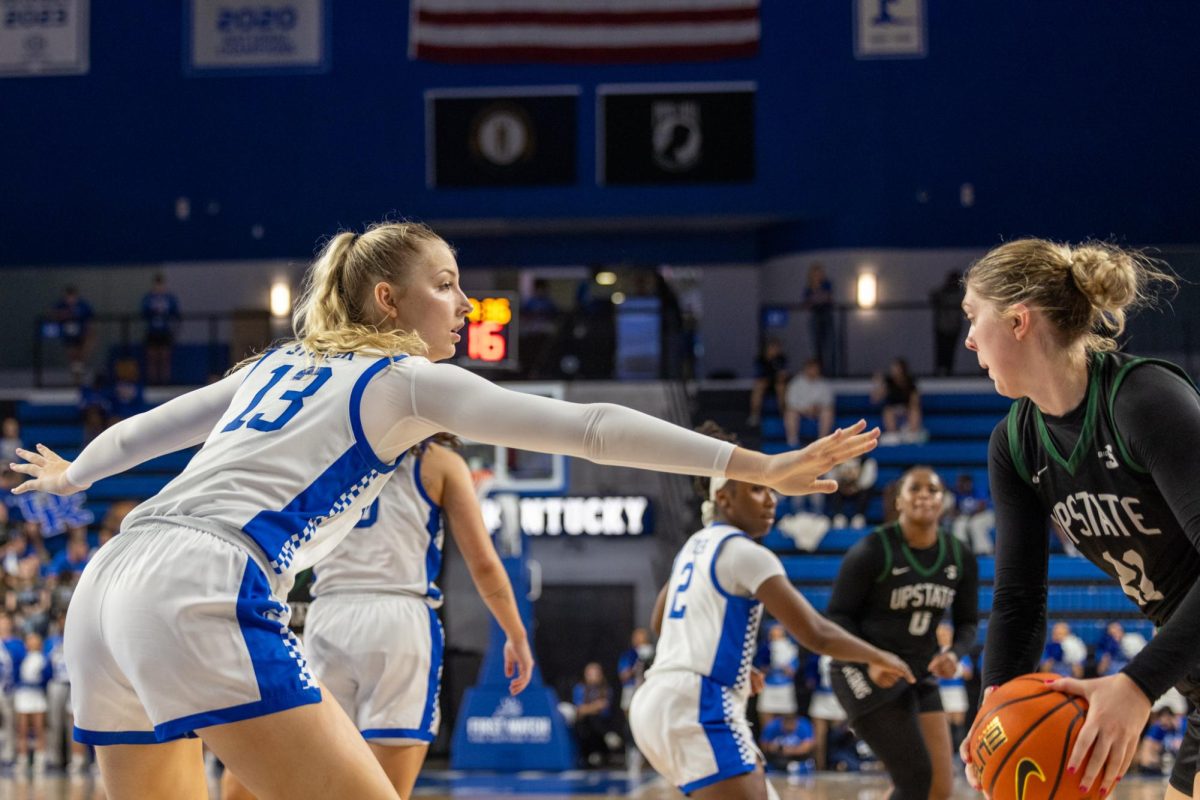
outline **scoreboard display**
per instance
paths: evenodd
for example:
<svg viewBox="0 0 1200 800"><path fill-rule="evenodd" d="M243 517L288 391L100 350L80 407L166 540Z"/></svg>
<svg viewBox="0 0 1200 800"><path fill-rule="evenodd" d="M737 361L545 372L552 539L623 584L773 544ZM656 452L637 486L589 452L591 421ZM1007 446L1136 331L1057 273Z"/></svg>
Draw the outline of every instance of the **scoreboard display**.
<svg viewBox="0 0 1200 800"><path fill-rule="evenodd" d="M496 369L518 369L518 319L519 297L516 292L490 291L475 293L468 293L472 308L456 355L456 362L463 366Z"/></svg>

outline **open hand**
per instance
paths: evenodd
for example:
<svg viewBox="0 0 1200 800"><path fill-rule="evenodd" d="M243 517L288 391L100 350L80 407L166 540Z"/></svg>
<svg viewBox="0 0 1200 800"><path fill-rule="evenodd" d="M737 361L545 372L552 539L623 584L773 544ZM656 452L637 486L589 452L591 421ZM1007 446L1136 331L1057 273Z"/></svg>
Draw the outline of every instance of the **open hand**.
<svg viewBox="0 0 1200 800"><path fill-rule="evenodd" d="M830 471L834 466L868 452L876 447L880 431L876 428L866 431L866 420L860 420L848 428L841 428L798 451L791 451L768 457L762 483L786 495L792 496L816 493L832 493L838 489L837 480L819 477Z"/></svg>
<svg viewBox="0 0 1200 800"><path fill-rule="evenodd" d="M8 465L13 471L32 476L33 480L24 481L12 490L13 494L20 494L37 491L58 495L69 495L82 491L89 486L76 486L67 480L66 473L72 462L66 461L45 445L37 444L37 453L19 447L15 452L20 458L25 459L25 463L17 463Z"/></svg>

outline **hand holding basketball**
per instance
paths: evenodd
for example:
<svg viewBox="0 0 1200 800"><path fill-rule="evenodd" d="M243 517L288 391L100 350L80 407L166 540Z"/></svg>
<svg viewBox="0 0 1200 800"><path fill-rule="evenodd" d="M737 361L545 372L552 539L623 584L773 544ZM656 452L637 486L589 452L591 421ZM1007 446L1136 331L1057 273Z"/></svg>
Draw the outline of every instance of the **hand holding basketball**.
<svg viewBox="0 0 1200 800"><path fill-rule="evenodd" d="M66 477L66 472L72 462L64 460L44 444L37 444L37 453L17 447L16 453L20 458L25 459L25 463L9 464L13 471L33 476L34 480L26 481L12 489L12 494L21 494L33 491L39 491L57 495L72 495L89 487L77 486L69 482Z"/></svg>
<svg viewBox="0 0 1200 800"><path fill-rule="evenodd" d="M742 450L735 451L726 472L727 477L768 486L785 495L793 496L816 493L832 493L839 487L836 480L820 478L838 464L874 449L877 444L879 433L878 427L865 432L866 420L861 420L848 428L841 428L800 450L787 452L771 456L763 456ZM754 455L763 460L753 465Z"/></svg>
<svg viewBox="0 0 1200 800"><path fill-rule="evenodd" d="M1069 759L1067 770L1081 775L1081 786L1089 788L1099 786L1105 796L1111 792L1113 784L1128 770L1137 751L1141 733L1151 711L1151 702L1132 680L1121 672L1107 677L1085 680L1063 678L1047 685L1049 689L1086 698L1088 705L1087 715Z"/></svg>
<svg viewBox="0 0 1200 800"><path fill-rule="evenodd" d="M971 744L974 740L977 729L983 716L982 709L977 715L970 728L959 747L959 755L964 767L965 776L969 785L976 791L982 791L977 767L973 761L971 753ZM981 709L986 705L990 696L998 687L994 686L987 686L983 691L980 701Z"/></svg>

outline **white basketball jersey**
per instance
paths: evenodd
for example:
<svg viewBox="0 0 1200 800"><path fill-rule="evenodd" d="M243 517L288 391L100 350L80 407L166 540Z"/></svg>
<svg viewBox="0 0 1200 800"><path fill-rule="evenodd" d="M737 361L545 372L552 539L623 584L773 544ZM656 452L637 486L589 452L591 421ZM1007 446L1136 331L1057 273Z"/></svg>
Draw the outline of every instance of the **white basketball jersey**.
<svg viewBox="0 0 1200 800"><path fill-rule="evenodd" d="M715 572L716 562L724 545L730 538L747 535L727 524L714 524L695 533L677 555L673 566L655 661L651 672L679 670L697 673L737 692L748 692L750 672L763 610L761 603L752 598L732 595L719 585Z"/></svg>
<svg viewBox="0 0 1200 800"><path fill-rule="evenodd" d="M217 533L240 532L258 544L274 572L291 578L326 555L360 519L364 508L371 504L396 465L380 461L364 435L360 414L361 398L369 381L394 360L387 357L348 353L324 359L313 365L302 347L268 352L249 370L227 410L184 471L158 493L132 511L124 526L154 518L168 517L177 524Z"/></svg>
<svg viewBox="0 0 1200 800"><path fill-rule="evenodd" d="M312 597L340 593L378 593L411 595L422 598L432 607L441 607L442 594L435 582L440 572L444 534L443 518L440 507L429 498L421 481L422 458L410 456L402 461L375 501L364 512L361 519L341 543L313 568Z"/></svg>

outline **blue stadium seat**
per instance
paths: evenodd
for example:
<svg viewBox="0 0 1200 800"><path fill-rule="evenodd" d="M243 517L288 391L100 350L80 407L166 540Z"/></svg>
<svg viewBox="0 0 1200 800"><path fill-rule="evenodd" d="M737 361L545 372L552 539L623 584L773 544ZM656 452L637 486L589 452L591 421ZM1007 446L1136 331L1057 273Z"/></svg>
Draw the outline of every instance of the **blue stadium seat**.
<svg viewBox="0 0 1200 800"><path fill-rule="evenodd" d="M110 501L122 499L142 499L150 497L162 489L169 481L172 476L156 475L123 474L107 478L98 482L87 491L89 499L95 501Z"/></svg>
<svg viewBox="0 0 1200 800"><path fill-rule="evenodd" d="M24 425L34 423L80 424L80 410L78 406L73 404L40 404L22 400L17 407L17 418Z"/></svg>
<svg viewBox="0 0 1200 800"><path fill-rule="evenodd" d="M79 423L76 421L70 424L48 424L42 423L30 425L22 425L21 438L26 447L32 447L40 443L56 450L63 447L78 446L82 438L82 429Z"/></svg>

